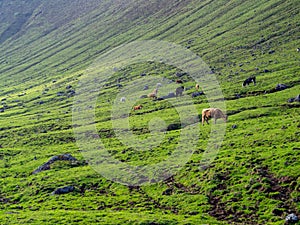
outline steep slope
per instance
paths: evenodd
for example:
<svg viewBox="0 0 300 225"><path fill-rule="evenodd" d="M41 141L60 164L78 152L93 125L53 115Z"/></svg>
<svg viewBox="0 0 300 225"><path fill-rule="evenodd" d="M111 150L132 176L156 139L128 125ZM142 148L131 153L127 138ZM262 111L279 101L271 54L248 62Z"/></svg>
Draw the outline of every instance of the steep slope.
<svg viewBox="0 0 300 225"><path fill-rule="evenodd" d="M4 1L0 2L0 104L0 168L1 174L0 205L0 221L4 224L68 224L200 224L281 224L289 213L299 214L300 184L299 175L299 102L290 103L286 101L299 94L300 77L299 52L300 17L298 1L265 0L261 1L210 1L127 0L59 1ZM73 98L77 90L78 81L84 76L86 70L98 57L122 44L138 40L154 40L174 42L183 46L199 56L206 62L218 79L222 88L229 117L225 138L215 161L208 168L200 168L201 159L209 137L210 126L201 127L196 150L185 166L177 173L163 182L139 187L129 187L106 179L90 167L77 145L73 130L72 116ZM123 144L115 133L111 118L112 104L122 90L118 85L125 86L140 79L142 74L149 76L163 76L173 80L179 79L173 74L181 74L180 69L158 62L151 62L131 65L121 68L108 80L104 89L100 91L96 109L96 125L98 133L111 154L120 161L135 165L156 163L164 159L176 148L180 134L180 120L176 110L189 107L183 103L173 106L167 101L153 101L142 98L135 103L145 106L141 111L130 111L130 129L143 140L148 138L153 118L163 119L171 128L167 130L161 144L151 152L145 151L140 152ZM31 173L52 157L66 152L78 158L77 162L58 161L52 164L51 169L35 174ZM209 105L204 95L192 100L200 115L202 109ZM183 73L184 86L193 88L183 93L187 95L193 94L195 81L189 76ZM73 185L76 191L63 195L51 195L56 188ZM257 86L242 87L242 81L253 74L257 77ZM286 90L275 90L279 82L287 86Z"/></svg>

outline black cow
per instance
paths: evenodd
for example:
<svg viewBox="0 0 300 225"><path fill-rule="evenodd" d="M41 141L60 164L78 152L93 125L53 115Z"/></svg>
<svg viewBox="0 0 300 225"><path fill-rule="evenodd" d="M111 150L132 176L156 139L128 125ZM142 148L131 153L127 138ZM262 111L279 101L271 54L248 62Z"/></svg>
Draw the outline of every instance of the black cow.
<svg viewBox="0 0 300 225"><path fill-rule="evenodd" d="M249 85L252 81L255 86L256 84L256 77L254 76L252 76L248 78L244 81L242 86L245 87L247 85Z"/></svg>

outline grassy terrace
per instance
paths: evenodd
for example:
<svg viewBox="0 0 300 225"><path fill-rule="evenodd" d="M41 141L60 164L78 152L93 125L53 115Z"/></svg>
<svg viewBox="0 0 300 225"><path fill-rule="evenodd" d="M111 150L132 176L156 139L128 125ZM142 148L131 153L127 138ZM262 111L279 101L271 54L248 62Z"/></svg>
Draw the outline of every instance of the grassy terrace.
<svg viewBox="0 0 300 225"><path fill-rule="evenodd" d="M0 111L0 168L0 224L284 224L285 217L291 213L300 214L300 163L300 119L299 102L288 103L287 99L296 97L299 93L300 79L300 53L295 50L299 47L300 22L299 5L297 1L264 0L244 1L192 1L92 1L88 4L83 1L69 1L45 3L37 0L24 6L19 0L10 5L0 2L0 7L6 20L1 18L0 34ZM126 186L110 180L93 170L77 145L73 130L72 113L75 94L78 90L78 81L85 76L87 68L102 54L122 44L137 40L148 40L152 39L172 42L187 48L202 58L217 77L224 95L228 120L224 139L216 159L206 168L201 168L201 160L210 136L211 125L199 126L199 139L194 146L195 150L188 162L173 176L164 181L138 187ZM178 127L159 133L161 143L157 144L151 137L150 130L155 118L165 121L166 126L180 123L179 110L189 109L189 105L181 102L173 104L169 100L154 101L148 98L135 100L134 105L142 104L143 108L138 111L129 110L129 127L139 140L150 140L151 151L136 151L135 146L128 146L121 141L115 132L114 122L123 129L125 118L119 117L112 120L113 103L122 108L118 95L127 86L142 79L141 74L151 77L164 77L171 80L179 79L175 74L183 71L160 62L145 62L126 66L116 71L99 92L95 108L95 127L103 143L111 156L130 165L140 165L157 163L167 158L177 147L182 130ZM51 169L35 174L31 173L52 157L68 153L77 158L77 162L58 161L52 164ZM193 97L193 106L200 117L202 109L209 106L205 96ZM186 73L182 78L185 87L192 87L183 94L189 97L195 90L195 81ZM56 188L73 185L76 191L60 195L51 195ZM256 75L257 85L242 86L242 82L251 75ZM147 94L156 87L150 85L149 90L143 92L143 85L136 95ZM276 84L285 84L288 88L280 91L275 90ZM9 18L10 12L16 13L14 17ZM159 91L159 97L163 92L163 86ZM21 13L28 16L16 16Z"/></svg>

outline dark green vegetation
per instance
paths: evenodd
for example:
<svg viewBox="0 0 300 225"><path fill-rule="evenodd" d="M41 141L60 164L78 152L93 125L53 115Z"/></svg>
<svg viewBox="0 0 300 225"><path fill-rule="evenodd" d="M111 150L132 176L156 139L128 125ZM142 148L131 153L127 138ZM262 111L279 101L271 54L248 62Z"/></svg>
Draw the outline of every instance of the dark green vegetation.
<svg viewBox="0 0 300 225"><path fill-rule="evenodd" d="M59 0L47 1L2 1L0 3L0 97L0 224L211 224L284 224L285 216L290 213L300 214L300 140L299 102L288 103L287 100L300 94L300 53L295 50L300 47L300 2L295 0L213 1L165 1L122 1L108 0L79 1ZM225 138L217 158L208 168L200 169L199 164L209 136L210 126L202 126L197 150L185 166L176 174L164 182L138 187L128 187L105 179L88 165L76 144L72 126L72 112L73 98L78 80L89 66L99 55L124 43L148 39L170 41L186 47L199 56L209 65L219 80L226 101L228 118ZM176 146L180 132L179 128L169 130L161 145L152 152L138 152L120 144L112 129L110 118L111 103L119 91L116 79L126 77L121 82L125 87L129 80L140 79L140 74L165 76L172 79L177 79L174 75L178 70L167 65L156 63L144 63L129 66L115 73L108 86L101 91L96 109L96 126L101 137L112 155L122 161L135 164L157 162L165 158ZM167 101L153 101L142 98L138 103L144 104L143 110L131 112L130 125L135 135L145 138L149 135L148 122L157 115L168 123L178 124L178 114ZM78 162L57 161L51 165L51 169L35 174L31 173L52 156L68 153L77 158ZM51 195L55 188L73 185L76 191L63 195ZM202 108L209 106L204 95L193 99L200 115ZM242 88L242 81L251 75L256 75L258 85ZM184 76L185 86L195 86L194 82L189 76ZM280 83L287 85L287 89L276 92L275 87ZM191 89L183 94L191 94L195 89Z"/></svg>

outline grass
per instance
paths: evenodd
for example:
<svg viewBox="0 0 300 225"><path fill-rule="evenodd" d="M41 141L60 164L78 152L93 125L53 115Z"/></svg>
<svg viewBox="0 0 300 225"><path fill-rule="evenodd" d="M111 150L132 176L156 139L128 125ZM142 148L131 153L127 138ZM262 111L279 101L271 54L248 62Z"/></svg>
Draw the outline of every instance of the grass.
<svg viewBox="0 0 300 225"><path fill-rule="evenodd" d="M16 35L1 34L0 57L0 109L4 110L0 115L0 224L257 224L283 224L288 213L295 213L299 216L300 205L299 154L299 102L288 103L287 100L299 94L299 54L296 50L298 46L300 18L297 1L202 1L163 1L114 2L108 1L94 2L82 11L78 10L80 5L68 4L60 7L66 14L55 18L55 9L60 5L54 1L36 19L30 17L22 31L16 31L15 17L7 18L0 27L2 33L11 25ZM78 91L78 81L85 77L86 70L99 55L124 43L151 39L169 41L186 47L205 61L218 79L224 95L228 120L224 139L215 160L208 166L203 165L202 159L208 143L212 125L197 125L198 132L196 141L183 145L186 152L193 151L185 164L172 176L163 181L135 187L113 182L93 169L84 154L88 146L78 147L74 133L78 124L73 124L72 115L74 96ZM195 81L178 68L159 62L143 62L124 66L116 69L113 75L105 80L104 87L99 91L95 109L95 128L110 156L132 166L151 165L162 162L175 152L185 127L177 126L184 117L188 125L194 123L202 109L209 106L206 96L193 97L194 114L191 110L183 116L179 113L191 109L188 103L180 101L153 101L147 98L139 99L140 95L150 93L156 86L150 83L149 90L143 91L144 85L141 74L154 78L178 79L177 74L183 73L184 86L192 88L183 94L188 95L195 91ZM132 95L132 105L143 104L142 110L133 111L130 104L127 110L129 125L121 112L123 105L118 101L126 88L134 82L140 83L139 90ZM36 174L31 173L54 155L70 153L79 160L75 163L65 162L55 162L50 169ZM73 185L76 191L63 195L51 195L55 188ZM243 80L255 74L258 84L242 87ZM38 13L38 0L23 10ZM131 130L137 144L122 136L127 129ZM286 84L289 88L276 92L275 87L280 83ZM150 131L159 125L160 129L155 138ZM170 91L164 86L159 91L160 96ZM12 6L6 6L3 10L18 10ZM138 144L146 149L137 150ZM3 11L3 15L9 15L8 11ZM112 107L113 102L120 111ZM175 91L176 84L170 88ZM73 12L70 18L67 12ZM112 111L116 116L112 119Z"/></svg>

